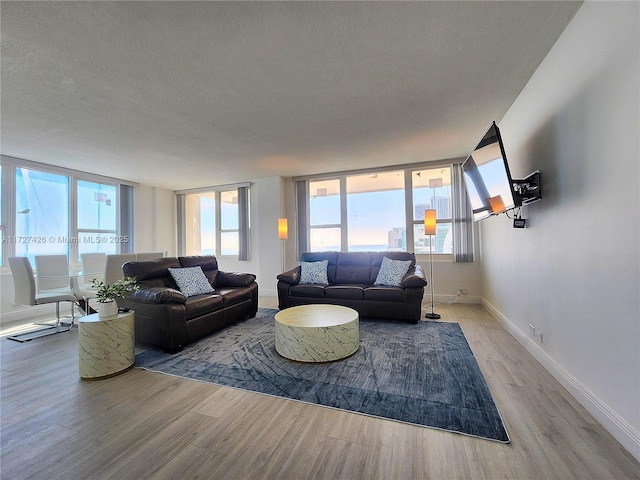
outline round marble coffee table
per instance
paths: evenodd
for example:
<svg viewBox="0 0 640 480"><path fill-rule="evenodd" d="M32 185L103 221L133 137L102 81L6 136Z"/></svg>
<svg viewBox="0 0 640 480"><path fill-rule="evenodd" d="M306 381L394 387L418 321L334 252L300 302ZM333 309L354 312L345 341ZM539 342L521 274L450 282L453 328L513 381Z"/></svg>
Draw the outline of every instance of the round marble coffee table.
<svg viewBox="0 0 640 480"><path fill-rule="evenodd" d="M79 373L81 378L87 380L106 378L117 375L133 367L135 360L134 312L131 310L125 313L120 313L116 316L100 318L98 314L87 315L78 320L79 365Z"/></svg>
<svg viewBox="0 0 640 480"><path fill-rule="evenodd" d="M359 319L358 312L350 308L334 305L312 305L290 307L279 312L275 316L275 348L280 355L288 359L303 362L325 362L338 360L354 354L359 349Z"/></svg>

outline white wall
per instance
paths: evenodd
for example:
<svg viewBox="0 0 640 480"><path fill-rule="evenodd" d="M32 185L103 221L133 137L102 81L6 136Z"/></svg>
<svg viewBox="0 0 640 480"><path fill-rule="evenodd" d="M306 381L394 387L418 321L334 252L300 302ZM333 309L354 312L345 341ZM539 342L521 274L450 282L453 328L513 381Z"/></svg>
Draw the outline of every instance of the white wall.
<svg viewBox="0 0 640 480"><path fill-rule="evenodd" d="M167 256L177 256L177 213L176 196L174 191L143 185L135 187L134 201L135 215L135 229L134 252L163 251L167 252Z"/></svg>
<svg viewBox="0 0 640 480"><path fill-rule="evenodd" d="M481 266L479 261L472 263L453 263L449 261L445 262L434 260L433 269L433 276L434 298L436 304L435 309L437 314L437 304L455 301L461 303L480 303L481 299ZM416 255L416 262L423 268L428 281L430 280L429 259L428 255ZM428 285L425 290L425 301L430 303L431 285ZM460 297L456 298L458 289L463 289L464 295Z"/></svg>
<svg viewBox="0 0 640 480"><path fill-rule="evenodd" d="M486 304L543 365L636 456L640 459L640 344L639 113L640 58L639 35L640 4L636 2L585 2L499 125L514 178L519 178L538 168L542 170L543 200L524 209L529 228L516 231L506 217L490 218L481 223L483 294ZM530 338L529 323L543 333L543 343Z"/></svg>

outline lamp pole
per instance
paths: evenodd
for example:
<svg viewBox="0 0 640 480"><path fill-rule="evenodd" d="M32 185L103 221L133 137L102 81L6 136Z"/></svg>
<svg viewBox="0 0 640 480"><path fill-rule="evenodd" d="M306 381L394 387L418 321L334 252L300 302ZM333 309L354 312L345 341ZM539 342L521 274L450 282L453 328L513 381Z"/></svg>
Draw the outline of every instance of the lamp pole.
<svg viewBox="0 0 640 480"><path fill-rule="evenodd" d="M434 295L433 272L432 250L433 246L432 244L433 236L436 232L436 209L425 210L424 219L425 233L429 235L429 252L430 274L429 283L431 287L430 291L431 293L431 312L426 313L425 317L429 319L440 319L442 316L434 312Z"/></svg>

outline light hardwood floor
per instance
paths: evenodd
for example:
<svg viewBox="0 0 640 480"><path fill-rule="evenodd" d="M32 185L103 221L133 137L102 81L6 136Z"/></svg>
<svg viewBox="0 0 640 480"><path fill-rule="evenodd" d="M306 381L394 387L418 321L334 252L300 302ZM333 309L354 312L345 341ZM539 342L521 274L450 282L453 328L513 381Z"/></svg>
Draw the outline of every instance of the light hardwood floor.
<svg viewBox="0 0 640 480"><path fill-rule="evenodd" d="M640 465L513 338L478 304L437 305L443 321L459 321L487 380L512 441L509 445L320 407L151 372L135 368L119 376L99 381L81 381L78 375L77 330L21 344L1 339L1 471L1 479L330 479L640 479ZM262 298L261 306L274 307L276 299Z"/></svg>

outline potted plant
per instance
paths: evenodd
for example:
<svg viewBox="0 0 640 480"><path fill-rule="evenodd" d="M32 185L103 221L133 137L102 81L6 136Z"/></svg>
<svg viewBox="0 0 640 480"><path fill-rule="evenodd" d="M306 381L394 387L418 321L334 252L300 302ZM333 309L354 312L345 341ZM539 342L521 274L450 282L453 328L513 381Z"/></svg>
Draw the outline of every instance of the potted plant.
<svg viewBox="0 0 640 480"><path fill-rule="evenodd" d="M117 315L118 311L118 307L115 298L124 298L128 293L138 291L139 287L136 283L135 277L124 277L110 285L105 284L104 282L95 278L92 281L93 287L96 291L99 308L98 313L99 317L108 317Z"/></svg>

